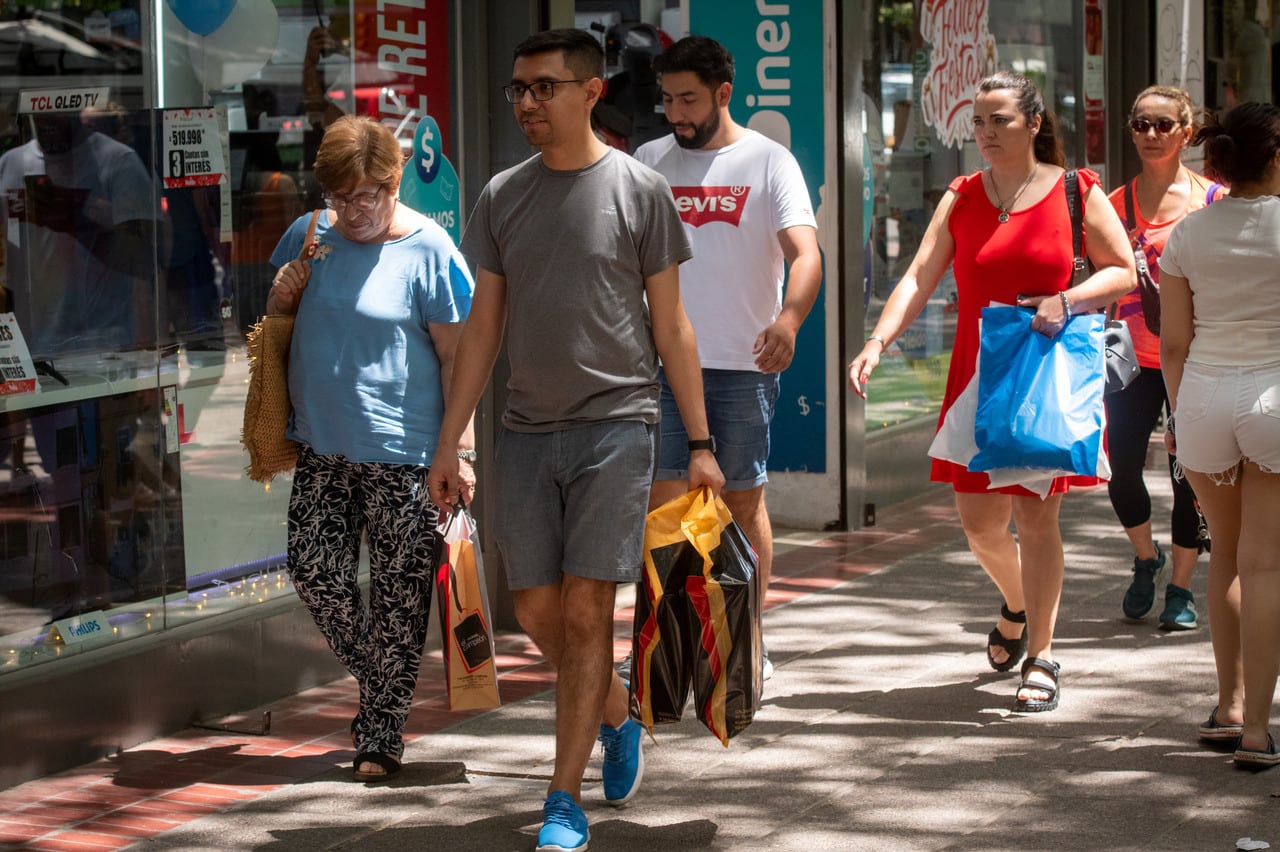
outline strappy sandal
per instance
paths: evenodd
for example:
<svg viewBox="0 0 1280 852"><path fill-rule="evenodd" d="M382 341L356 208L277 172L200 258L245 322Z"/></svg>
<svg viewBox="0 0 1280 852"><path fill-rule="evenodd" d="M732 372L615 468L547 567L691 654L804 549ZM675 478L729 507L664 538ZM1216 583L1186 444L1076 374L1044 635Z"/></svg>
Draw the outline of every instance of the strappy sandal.
<svg viewBox="0 0 1280 852"><path fill-rule="evenodd" d="M1030 698L1026 699L1016 698L1013 710L1020 713L1046 712L1056 709L1059 704L1060 691L1059 686L1060 664L1035 657L1030 657L1023 662L1021 669L1022 680L1018 691L1029 690L1049 693L1048 699ZM1036 681L1027 680L1030 669L1039 669L1050 676L1053 682L1052 686Z"/></svg>
<svg viewBox="0 0 1280 852"><path fill-rule="evenodd" d="M1001 634L998 625L988 634L987 659L992 669L998 672L1006 672L1015 667L1025 654L1027 643L1025 626L1017 638L1008 638ZM1026 615L1025 610L1017 613L1011 612L1003 601L1001 607L1001 617L1008 621L1026 625ZM1003 662L997 662L992 655L992 646L997 646L1006 652L1008 656Z"/></svg>
<svg viewBox="0 0 1280 852"><path fill-rule="evenodd" d="M368 782L379 782L387 780L401 769L401 763L395 758L387 754L379 752L362 752L357 754L354 760L354 776L357 781ZM381 768L384 772L362 772L359 767L365 763L372 763Z"/></svg>

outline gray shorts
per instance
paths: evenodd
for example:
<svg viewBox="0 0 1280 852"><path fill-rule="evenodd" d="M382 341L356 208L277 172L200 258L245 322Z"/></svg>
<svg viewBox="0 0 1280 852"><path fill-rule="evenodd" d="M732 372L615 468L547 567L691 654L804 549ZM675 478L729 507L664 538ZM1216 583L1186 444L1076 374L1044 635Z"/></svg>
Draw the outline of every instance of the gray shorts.
<svg viewBox="0 0 1280 852"><path fill-rule="evenodd" d="M526 433L502 429L495 452L495 534L511 590L527 589L560 582L564 574L619 583L637 582L640 577L645 520L655 457L656 427L637 421L612 421L546 433Z"/></svg>

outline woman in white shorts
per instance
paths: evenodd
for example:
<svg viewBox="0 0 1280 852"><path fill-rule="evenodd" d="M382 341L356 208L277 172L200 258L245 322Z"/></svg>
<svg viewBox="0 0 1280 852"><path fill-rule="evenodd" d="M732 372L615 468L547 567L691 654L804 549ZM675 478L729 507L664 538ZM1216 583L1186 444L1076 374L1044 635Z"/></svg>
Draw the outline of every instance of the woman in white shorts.
<svg viewBox="0 0 1280 852"><path fill-rule="evenodd" d="M1172 232L1160 260L1162 317L1161 356L1169 399L1174 402L1174 414L1166 438L1198 497L1212 536L1208 594L1212 641L1219 682L1218 703L1198 732L1204 740L1235 741L1234 760L1240 766L1259 768L1280 764L1280 756L1268 729L1280 658L1280 197L1280 107L1252 102L1238 105L1222 120L1199 130L1195 141L1205 143L1206 172L1231 186L1231 196L1187 216Z"/></svg>

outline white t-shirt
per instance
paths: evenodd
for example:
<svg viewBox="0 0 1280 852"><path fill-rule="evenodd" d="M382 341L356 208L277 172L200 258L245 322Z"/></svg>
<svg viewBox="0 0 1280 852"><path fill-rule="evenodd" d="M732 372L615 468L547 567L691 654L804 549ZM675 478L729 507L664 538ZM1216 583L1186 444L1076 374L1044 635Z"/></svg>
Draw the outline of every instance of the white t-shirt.
<svg viewBox="0 0 1280 852"><path fill-rule="evenodd" d="M682 301L696 333L701 364L703 368L756 371L752 349L758 334L776 319L782 304L785 258L777 237L778 231L795 226L817 227L808 192L798 163L787 149L755 131L747 130L744 138L715 150L691 150L680 147L671 135L647 143L634 152L637 159L664 175L670 183L694 256L680 267Z"/></svg>
<svg viewBox="0 0 1280 852"><path fill-rule="evenodd" d="M1280 198L1269 196L1245 199L1229 196L1190 214L1174 228L1159 259L1161 270L1187 279L1193 296L1194 334L1187 361L1213 366L1249 366L1280 362Z"/></svg>

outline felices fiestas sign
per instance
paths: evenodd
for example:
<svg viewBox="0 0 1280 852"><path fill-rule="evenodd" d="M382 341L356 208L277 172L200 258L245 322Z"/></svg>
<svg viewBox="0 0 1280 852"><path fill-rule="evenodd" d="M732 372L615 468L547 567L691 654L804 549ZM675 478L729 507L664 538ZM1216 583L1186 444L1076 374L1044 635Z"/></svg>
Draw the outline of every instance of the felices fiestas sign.
<svg viewBox="0 0 1280 852"><path fill-rule="evenodd" d="M972 118L973 102L978 81L997 70L997 45L988 28L989 9L987 0L926 0L921 11L920 29L922 37L931 44L930 67L921 87L921 115L926 125L932 127L943 144L958 148L963 141L972 136Z"/></svg>

